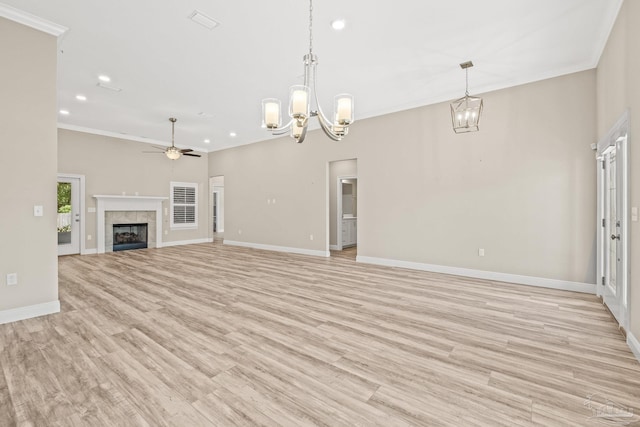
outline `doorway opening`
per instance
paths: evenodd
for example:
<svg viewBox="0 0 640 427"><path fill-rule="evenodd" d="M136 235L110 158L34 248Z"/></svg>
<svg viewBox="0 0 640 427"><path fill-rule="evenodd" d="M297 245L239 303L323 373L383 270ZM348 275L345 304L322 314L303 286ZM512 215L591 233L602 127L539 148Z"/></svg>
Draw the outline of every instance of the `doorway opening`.
<svg viewBox="0 0 640 427"><path fill-rule="evenodd" d="M65 255L80 254L84 252L84 247L82 238L85 234L84 223L82 216L84 208L84 176L67 174L58 174L57 187L57 221L56 221L58 241L58 255Z"/></svg>
<svg viewBox="0 0 640 427"><path fill-rule="evenodd" d="M626 330L628 326L628 322L629 242L628 189L628 163L629 125L628 112L626 112L604 138L596 146L597 156L598 177L597 188L598 214L598 248L597 275L600 279L597 288L597 293L611 312L621 327Z"/></svg>
<svg viewBox="0 0 640 427"><path fill-rule="evenodd" d="M212 238L215 243L222 243L224 238L224 176L216 176L210 178L211 202L211 216L212 220L210 233Z"/></svg>
<svg viewBox="0 0 640 427"><path fill-rule="evenodd" d="M358 231L358 192L357 159L348 159L337 161L329 162L329 210L328 214L329 218L328 231L330 255L334 257L348 258L355 260L357 255Z"/></svg>

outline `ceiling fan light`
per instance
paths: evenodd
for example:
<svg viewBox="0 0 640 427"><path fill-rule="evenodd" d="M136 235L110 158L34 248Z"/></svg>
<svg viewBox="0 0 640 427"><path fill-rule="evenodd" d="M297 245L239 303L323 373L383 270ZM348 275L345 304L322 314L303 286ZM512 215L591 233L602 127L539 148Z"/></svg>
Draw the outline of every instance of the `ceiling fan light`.
<svg viewBox="0 0 640 427"><path fill-rule="evenodd" d="M167 157L172 160L176 160L180 158L182 154L180 150L173 146L168 148L167 147L166 153L165 151Z"/></svg>

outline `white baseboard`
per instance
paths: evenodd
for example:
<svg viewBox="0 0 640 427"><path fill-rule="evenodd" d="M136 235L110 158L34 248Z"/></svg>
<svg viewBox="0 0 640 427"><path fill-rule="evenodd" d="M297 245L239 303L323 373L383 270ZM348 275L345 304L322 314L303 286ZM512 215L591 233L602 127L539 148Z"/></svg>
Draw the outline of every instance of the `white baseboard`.
<svg viewBox="0 0 640 427"><path fill-rule="evenodd" d="M356 256L356 262L380 265L384 266L405 268L468 277L541 287L593 294L596 294L596 285L592 284L528 276L471 269L445 266L380 258L361 256Z"/></svg>
<svg viewBox="0 0 640 427"><path fill-rule="evenodd" d="M338 251L342 249L337 245L330 245L330 250L333 250Z"/></svg>
<svg viewBox="0 0 640 427"><path fill-rule="evenodd" d="M640 342L631 332L627 332L627 343L633 353L638 361L639 363L640 361Z"/></svg>
<svg viewBox="0 0 640 427"><path fill-rule="evenodd" d="M262 244L243 242L233 241L224 239L223 244L226 245L244 247L256 249L290 253L323 257L329 257L330 255L329 251L321 251L297 248L277 246Z"/></svg>
<svg viewBox="0 0 640 427"><path fill-rule="evenodd" d="M52 314L60 312L60 303L58 299L50 302L12 309L0 311L0 324L10 323L31 318Z"/></svg>
<svg viewBox="0 0 640 427"><path fill-rule="evenodd" d="M91 249L86 249L81 252L81 255L88 255L97 254L97 249L95 248Z"/></svg>
<svg viewBox="0 0 640 427"><path fill-rule="evenodd" d="M213 238L202 238L204 239L200 239L186 240L180 241L162 242L161 246L157 246L160 247L166 247L177 246L193 244L207 243L211 243L213 242Z"/></svg>

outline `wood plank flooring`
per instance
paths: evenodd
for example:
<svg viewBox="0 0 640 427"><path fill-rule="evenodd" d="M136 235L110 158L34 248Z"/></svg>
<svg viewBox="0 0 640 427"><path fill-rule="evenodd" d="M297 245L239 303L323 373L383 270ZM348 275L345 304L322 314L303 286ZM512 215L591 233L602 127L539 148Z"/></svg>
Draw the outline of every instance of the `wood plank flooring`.
<svg viewBox="0 0 640 427"><path fill-rule="evenodd" d="M238 426L355 426L511 426L598 425L584 399L595 393L594 403L610 399L640 414L640 368L605 309L595 296L422 272L357 264L350 257L319 258L208 244L59 258L61 313L0 326L0 426Z"/></svg>

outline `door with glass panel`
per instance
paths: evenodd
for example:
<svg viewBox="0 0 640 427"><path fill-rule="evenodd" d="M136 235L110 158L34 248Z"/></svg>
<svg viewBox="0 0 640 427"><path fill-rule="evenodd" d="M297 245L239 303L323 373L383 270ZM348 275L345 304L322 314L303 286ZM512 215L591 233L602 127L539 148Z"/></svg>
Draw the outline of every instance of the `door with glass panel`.
<svg viewBox="0 0 640 427"><path fill-rule="evenodd" d="M59 177L57 184L57 225L58 255L80 254L80 223L81 219L80 204L80 178Z"/></svg>
<svg viewBox="0 0 640 427"><path fill-rule="evenodd" d="M626 232L627 223L626 216L626 149L627 135L616 138L606 149L601 151L599 158L601 170L600 177L601 198L600 196L602 218L601 223L602 231L601 238L600 263L602 271L602 293L603 300L620 325L625 328L627 327L628 290Z"/></svg>

